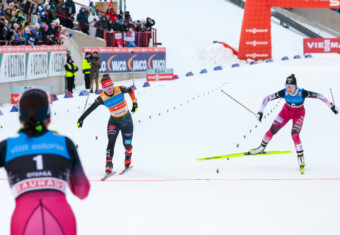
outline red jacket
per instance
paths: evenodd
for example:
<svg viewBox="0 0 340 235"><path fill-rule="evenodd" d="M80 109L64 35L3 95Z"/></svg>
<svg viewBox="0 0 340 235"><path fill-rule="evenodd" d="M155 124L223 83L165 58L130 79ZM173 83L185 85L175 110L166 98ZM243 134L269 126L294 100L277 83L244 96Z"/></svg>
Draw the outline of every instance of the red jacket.
<svg viewBox="0 0 340 235"><path fill-rule="evenodd" d="M109 13L109 9L108 9L105 14L106 16L110 16L109 17L113 22L114 23L117 17L117 16L114 9L111 9Z"/></svg>

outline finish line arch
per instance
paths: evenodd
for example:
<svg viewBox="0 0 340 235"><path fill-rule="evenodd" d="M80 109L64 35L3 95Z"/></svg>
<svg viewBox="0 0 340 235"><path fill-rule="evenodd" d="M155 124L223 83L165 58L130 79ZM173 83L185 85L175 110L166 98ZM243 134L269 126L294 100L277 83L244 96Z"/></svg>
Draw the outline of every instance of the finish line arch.
<svg viewBox="0 0 340 235"><path fill-rule="evenodd" d="M239 59L252 59L257 60L272 58L271 31L271 7L294 8L340 8L340 0L246 0L244 9L244 13L239 44L238 55Z"/></svg>

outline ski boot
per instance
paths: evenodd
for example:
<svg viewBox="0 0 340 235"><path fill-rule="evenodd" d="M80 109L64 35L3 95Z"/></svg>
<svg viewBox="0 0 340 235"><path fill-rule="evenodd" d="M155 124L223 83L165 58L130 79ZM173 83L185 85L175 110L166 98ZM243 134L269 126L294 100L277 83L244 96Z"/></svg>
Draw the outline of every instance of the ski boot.
<svg viewBox="0 0 340 235"><path fill-rule="evenodd" d="M108 174L112 173L113 165L112 161L110 161L106 163L106 168L105 172Z"/></svg>
<svg viewBox="0 0 340 235"><path fill-rule="evenodd" d="M254 155L262 153L264 153L264 151L266 147L267 144L262 141L261 145L258 147L254 149L249 150L248 154L250 155Z"/></svg>
<svg viewBox="0 0 340 235"><path fill-rule="evenodd" d="M130 167L131 163L131 157L132 153L130 152L131 153L125 152L125 167L126 169Z"/></svg>
<svg viewBox="0 0 340 235"><path fill-rule="evenodd" d="M305 163L303 154L297 156L299 165L300 167L300 173L303 174L304 174Z"/></svg>
<svg viewBox="0 0 340 235"><path fill-rule="evenodd" d="M106 170L105 170L107 174L113 173L112 172L113 166L112 161L112 157L109 155L107 155L106 160Z"/></svg>

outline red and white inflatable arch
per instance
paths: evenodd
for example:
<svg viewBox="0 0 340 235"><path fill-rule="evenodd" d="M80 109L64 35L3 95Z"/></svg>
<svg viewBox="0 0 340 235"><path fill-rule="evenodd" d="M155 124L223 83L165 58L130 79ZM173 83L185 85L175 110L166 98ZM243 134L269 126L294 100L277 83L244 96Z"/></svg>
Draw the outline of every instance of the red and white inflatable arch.
<svg viewBox="0 0 340 235"><path fill-rule="evenodd" d="M256 60L272 58L271 47L271 7L296 8L340 8L340 0L246 0L245 4L243 20L239 44L238 57L241 59L248 59L248 58Z"/></svg>

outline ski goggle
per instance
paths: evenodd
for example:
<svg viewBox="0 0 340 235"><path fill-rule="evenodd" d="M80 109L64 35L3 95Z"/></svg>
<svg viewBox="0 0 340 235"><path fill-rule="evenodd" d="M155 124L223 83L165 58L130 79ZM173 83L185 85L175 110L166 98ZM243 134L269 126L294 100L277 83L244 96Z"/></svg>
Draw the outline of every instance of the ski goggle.
<svg viewBox="0 0 340 235"><path fill-rule="evenodd" d="M104 87L103 88L104 91L107 91L114 88L113 84L112 86Z"/></svg>
<svg viewBox="0 0 340 235"><path fill-rule="evenodd" d="M297 85L291 84L286 84L286 88L295 88L296 86Z"/></svg>

